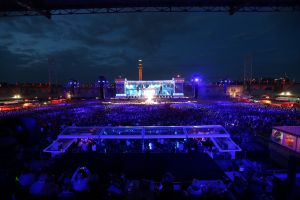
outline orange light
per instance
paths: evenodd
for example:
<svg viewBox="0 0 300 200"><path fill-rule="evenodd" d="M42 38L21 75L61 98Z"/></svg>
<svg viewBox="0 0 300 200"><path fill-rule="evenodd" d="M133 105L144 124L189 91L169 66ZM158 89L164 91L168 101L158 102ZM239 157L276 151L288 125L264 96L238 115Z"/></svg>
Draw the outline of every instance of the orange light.
<svg viewBox="0 0 300 200"><path fill-rule="evenodd" d="M23 107L28 107L32 106L32 103L25 103L24 102Z"/></svg>
<svg viewBox="0 0 300 200"><path fill-rule="evenodd" d="M69 93L67 93L67 97L66 95L67 99L71 99L72 97L73 96Z"/></svg>
<svg viewBox="0 0 300 200"><path fill-rule="evenodd" d="M271 101L269 100L261 100L261 103L264 104L271 104Z"/></svg>

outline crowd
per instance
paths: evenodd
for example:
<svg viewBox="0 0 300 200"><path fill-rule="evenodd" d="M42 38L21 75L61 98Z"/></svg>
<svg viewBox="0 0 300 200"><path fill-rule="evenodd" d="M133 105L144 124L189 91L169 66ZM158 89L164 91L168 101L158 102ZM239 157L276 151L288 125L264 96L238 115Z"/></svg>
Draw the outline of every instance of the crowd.
<svg viewBox="0 0 300 200"><path fill-rule="evenodd" d="M177 182L175 177L169 172L167 172L162 176L160 181L145 179L128 179L124 173L119 174L115 173L100 174L96 171L92 171L84 166L80 166L73 171L71 170L58 174L46 168L35 170L28 167L22 168L16 178L16 186L15 199L31 200L34 199L115 199L133 200L176 199L185 199L189 200L204 199L231 199L228 192L229 182L224 182L220 180L203 181L195 179L185 182Z"/></svg>
<svg viewBox="0 0 300 200"><path fill-rule="evenodd" d="M205 138L197 139L144 139L146 140L138 139L89 139L81 138L83 139L78 139L69 147L67 151L75 153L76 152L87 153L91 152L106 153L164 153L181 153L204 152L212 152L215 148L213 144L210 140ZM54 148L56 151L61 150L59 145Z"/></svg>
<svg viewBox="0 0 300 200"><path fill-rule="evenodd" d="M247 144L253 140L256 136L269 137L273 126L290 125L300 125L300 111L293 109L274 108L260 105L231 102L221 102L215 101L194 103L195 106L175 106L171 103L146 105L140 104L131 104L133 100L120 104L113 104L119 102L104 103L93 101L86 101L70 103L66 105L47 106L16 111L0 112L0 120L12 118L33 118L36 122L34 136L37 137L36 142L26 147L32 156L34 151L39 153L56 139L58 134L67 126L144 126L217 125L221 125L231 134L231 138L239 145ZM19 192L35 196L45 195L49 197L62 198L69 196L73 198L83 195L90 195L94 192L107 198L136 199L137 195L141 199L164 199L171 196L188 199L199 198L209 198L211 194L210 190L198 189L191 182L179 188L170 181L157 183L150 180L124 180L124 175L105 175L101 177L93 170L79 168L59 174L54 174L49 170L34 171L26 169L22 169L16 179ZM122 153L127 152L136 153L136 149L144 149L144 152L167 152L172 153L187 152L200 146L197 140L194 147L187 145L186 141L168 140L154 140L144 141L144 148L139 141L128 140L107 140L100 143L87 140L81 140L76 143L73 149L83 152L90 152L97 151L105 153ZM23 148L18 148L17 157L22 159ZM200 143L209 148L213 146L201 141ZM226 198L223 194L219 198ZM81 190L88 191L87 194ZM18 126L19 130L23 128Z"/></svg>
<svg viewBox="0 0 300 200"><path fill-rule="evenodd" d="M300 125L300 112L294 109L275 108L254 104L250 104L227 102L211 102L199 103L199 105L191 108L185 107L175 107L170 104L141 105L119 104L102 104L98 102L78 102L63 106L59 106L29 109L22 111L6 112L1 112L1 118L20 116L27 116L36 119L38 124L38 131L43 139L46 139L49 143L54 140L59 133L67 126L159 126L163 125L167 126L178 125L221 125L230 133L232 138L239 144L247 142L257 135L269 137L273 126L290 125Z"/></svg>
<svg viewBox="0 0 300 200"><path fill-rule="evenodd" d="M88 102L83 101L62 106L52 106L28 109L20 111L2 112L0 118L16 117L18 116L34 118L37 122L40 150L46 147L46 145L51 143L66 126L158 126L163 125L167 126L178 125L209 125L214 124L221 125L230 133L232 138L240 145L245 144L252 140L257 135L268 138L271 132L272 126L289 125L300 125L300 112L294 109L287 109L268 107L254 104L250 104L226 102L209 102L199 103L197 106L189 107L172 106L172 104L139 105L125 104L103 104L94 101ZM146 148L152 148L147 145Z"/></svg>

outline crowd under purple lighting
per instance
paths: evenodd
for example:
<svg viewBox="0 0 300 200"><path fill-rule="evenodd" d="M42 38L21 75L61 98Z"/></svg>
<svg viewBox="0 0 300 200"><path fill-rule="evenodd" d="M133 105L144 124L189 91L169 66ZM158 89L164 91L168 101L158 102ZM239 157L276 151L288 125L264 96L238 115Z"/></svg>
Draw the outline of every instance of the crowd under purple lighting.
<svg viewBox="0 0 300 200"><path fill-rule="evenodd" d="M1 119L18 118L29 118L36 122L36 133L30 137L31 145L30 149L34 147L41 151L49 144L55 144L51 148L63 150L66 154L86 155L97 153L101 155L130 154L172 154L178 157L182 154L189 156L192 152L204 153L215 160L224 159L224 155L217 151L215 145L217 141L219 148L229 148L228 143L210 139L166 139L105 139L97 140L87 137L74 140L55 143L60 132L67 126L76 127L84 133L84 127L92 127L87 131L93 133L96 129L91 128L100 126L115 127L116 132L102 134L116 134L120 138L122 134L133 135L130 137L137 137L133 129L123 133L117 130L121 126L152 126L157 127L161 126L216 125L221 125L229 132L232 139L243 150L241 155L237 154L237 158L244 157L243 152L256 148L256 137L269 138L274 126L300 125L300 112L296 109L277 108L251 103L242 103L230 101L200 100L182 98L180 99L159 100L157 104L148 105L140 104L141 100L122 100L112 99L108 101L80 100L66 103L62 106L55 105L38 108L34 107L17 111L0 112ZM71 185L68 186L60 182L58 189L53 188L52 194L59 195L59 187L66 187L76 195L84 190L88 195L96 191L90 189L91 178L84 178L92 175L78 175L73 162L65 161L64 167L61 162L55 176L61 176L71 168L74 174L72 178L66 175L65 179L71 178ZM191 188L195 182L190 182L190 185L181 189L183 199L193 196ZM216 199L225 194L225 185L221 189L215 184L210 190L217 190L214 194ZM45 195L42 191L36 191L35 182L28 189L30 195L40 194ZM89 173L99 173L95 165L87 165ZM118 185L116 189L123 191L122 195L129 195L125 186ZM157 129L153 134L162 135L167 134L164 130ZM79 180L87 182L84 187L80 187L76 184ZM43 171L39 178L49 175L50 171ZM23 125L18 128L20 134L26 129ZM154 189L153 194L160 195L162 191ZM79 170L83 165L81 161L76 161ZM37 176L41 173L33 169L32 175ZM209 194L208 190L201 189L202 195ZM115 195L114 191L106 192L105 195ZM22 170L20 178L29 171L27 171ZM174 134L184 134L175 130ZM114 184L107 183L109 188ZM206 175L212 174L205 171ZM59 159L55 157L47 159ZM178 172L176 176L182 176Z"/></svg>

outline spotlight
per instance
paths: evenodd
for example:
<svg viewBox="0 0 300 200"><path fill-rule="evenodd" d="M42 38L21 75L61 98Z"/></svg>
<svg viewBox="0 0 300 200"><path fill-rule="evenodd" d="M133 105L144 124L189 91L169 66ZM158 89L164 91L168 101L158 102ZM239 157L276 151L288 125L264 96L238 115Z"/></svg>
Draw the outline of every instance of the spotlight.
<svg viewBox="0 0 300 200"><path fill-rule="evenodd" d="M147 104L151 104L155 103L153 100L155 94L155 90L153 89L148 89L144 91L144 95L147 99L145 103Z"/></svg>

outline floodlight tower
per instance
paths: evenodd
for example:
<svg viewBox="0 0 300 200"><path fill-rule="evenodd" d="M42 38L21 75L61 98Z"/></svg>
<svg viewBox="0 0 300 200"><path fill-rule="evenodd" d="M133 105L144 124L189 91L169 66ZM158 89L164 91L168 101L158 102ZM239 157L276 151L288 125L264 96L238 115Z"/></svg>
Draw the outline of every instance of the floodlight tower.
<svg viewBox="0 0 300 200"><path fill-rule="evenodd" d="M79 82L77 80L71 79L70 79L67 84L67 88L68 90L67 94L67 98L70 99L76 95L75 89L79 87Z"/></svg>
<svg viewBox="0 0 300 200"><path fill-rule="evenodd" d="M51 87L53 80L54 76L53 78L54 74L54 59L52 58L48 58L48 83L49 87Z"/></svg>
<svg viewBox="0 0 300 200"><path fill-rule="evenodd" d="M138 77L140 82L142 79L142 71L143 69L142 64L142 60L138 60Z"/></svg>
<svg viewBox="0 0 300 200"><path fill-rule="evenodd" d="M196 100L199 96L198 92L199 94L199 85L202 80L201 79L199 76L193 76L192 80L191 80L193 84L194 88L194 98L196 98Z"/></svg>
<svg viewBox="0 0 300 200"><path fill-rule="evenodd" d="M244 68L244 86L249 93L251 92L252 75L253 65L253 59L252 55L248 55L245 57Z"/></svg>
<svg viewBox="0 0 300 200"><path fill-rule="evenodd" d="M106 76L99 76L97 80L96 86L99 88L99 99L103 100L104 98L105 100L105 87L107 83L107 81L105 77Z"/></svg>
<svg viewBox="0 0 300 200"><path fill-rule="evenodd" d="M55 60L52 58L48 58L48 90L49 96L52 96L54 92L53 81L54 83L54 70Z"/></svg>

